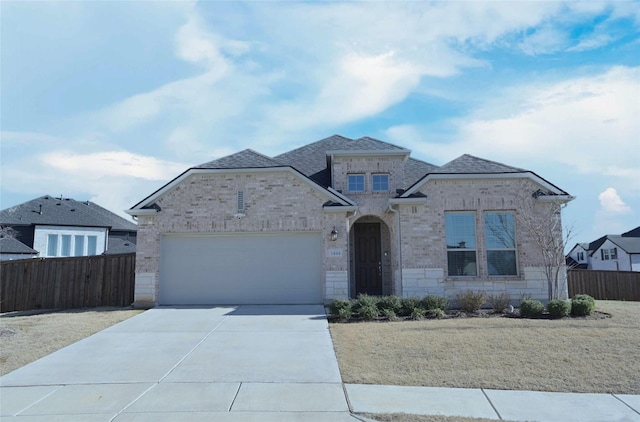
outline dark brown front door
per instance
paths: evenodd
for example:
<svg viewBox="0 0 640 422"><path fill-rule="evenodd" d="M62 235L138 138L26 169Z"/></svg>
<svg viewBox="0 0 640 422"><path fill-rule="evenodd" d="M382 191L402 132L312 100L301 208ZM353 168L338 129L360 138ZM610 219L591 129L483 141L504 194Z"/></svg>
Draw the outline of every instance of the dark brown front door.
<svg viewBox="0 0 640 422"><path fill-rule="evenodd" d="M382 295L381 243L380 228L380 223L357 223L354 227L355 259L356 294L365 293L371 295Z"/></svg>

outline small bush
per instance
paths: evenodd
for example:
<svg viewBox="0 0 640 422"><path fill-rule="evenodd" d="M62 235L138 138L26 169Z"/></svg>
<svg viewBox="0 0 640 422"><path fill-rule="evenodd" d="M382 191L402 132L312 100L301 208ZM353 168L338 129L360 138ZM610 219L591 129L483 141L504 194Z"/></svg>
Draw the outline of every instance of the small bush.
<svg viewBox="0 0 640 422"><path fill-rule="evenodd" d="M362 308L370 306L377 307L377 304L380 300L380 298L375 296L371 296L366 294L359 294L356 300L355 307L359 309Z"/></svg>
<svg viewBox="0 0 640 422"><path fill-rule="evenodd" d="M374 305L363 305L365 306L361 306L358 310L358 315L364 319L365 320L372 320L377 318L379 314L378 308Z"/></svg>
<svg viewBox="0 0 640 422"><path fill-rule="evenodd" d="M458 293L456 296L456 302L459 308L463 311L468 313L472 313L478 311L482 306L485 302L485 293L481 291L476 292L470 290Z"/></svg>
<svg viewBox="0 0 640 422"><path fill-rule="evenodd" d="M557 299L555 300L551 300L547 305L547 309L551 317L556 318L561 318L569 315L571 311L571 302L564 300Z"/></svg>
<svg viewBox="0 0 640 422"><path fill-rule="evenodd" d="M401 302L402 302L400 313L403 316L410 316L415 308L421 308L420 299L417 297L409 297L407 298L402 298Z"/></svg>
<svg viewBox="0 0 640 422"><path fill-rule="evenodd" d="M438 319L442 319L445 315L445 313L443 309L437 308L435 309L427 310L425 314L426 317L429 318Z"/></svg>
<svg viewBox="0 0 640 422"><path fill-rule="evenodd" d="M591 296L584 294L579 294L574 296L571 300L571 314L575 316L584 316L591 315L595 309L595 300Z"/></svg>
<svg viewBox="0 0 640 422"><path fill-rule="evenodd" d="M502 293L498 295L489 295L487 299L488 304L490 305L494 313L501 313L505 311L509 307L510 303L510 296L506 293Z"/></svg>
<svg viewBox="0 0 640 422"><path fill-rule="evenodd" d="M347 310L350 316L352 308L353 303L351 300L339 299L334 299L330 304L329 309L330 307L330 312L331 316L338 317L344 319L341 315L346 314Z"/></svg>
<svg viewBox="0 0 640 422"><path fill-rule="evenodd" d="M449 308L449 301L445 298L440 296L434 295L426 295L421 301L421 307L428 311L435 310L441 310L443 311Z"/></svg>
<svg viewBox="0 0 640 422"><path fill-rule="evenodd" d="M347 308L342 308L337 311L337 317L341 320L348 320L352 318L353 314L351 307Z"/></svg>
<svg viewBox="0 0 640 422"><path fill-rule="evenodd" d="M390 321L396 320L397 318L396 314L394 310L388 308L384 308L381 312L382 312L382 316Z"/></svg>
<svg viewBox="0 0 640 422"><path fill-rule="evenodd" d="M399 312L402 308L402 301L400 297L396 296L384 296L386 297L381 297L377 304L378 309L382 310L390 310L394 312L394 314Z"/></svg>
<svg viewBox="0 0 640 422"><path fill-rule="evenodd" d="M413 320L419 320L423 319L426 313L426 312L424 309L417 307L413 309L410 315L410 318Z"/></svg>
<svg viewBox="0 0 640 422"><path fill-rule="evenodd" d="M544 311L544 305L540 301L531 299L526 299L521 302L520 307L520 315L524 317L529 317L527 318L536 317L542 315Z"/></svg>

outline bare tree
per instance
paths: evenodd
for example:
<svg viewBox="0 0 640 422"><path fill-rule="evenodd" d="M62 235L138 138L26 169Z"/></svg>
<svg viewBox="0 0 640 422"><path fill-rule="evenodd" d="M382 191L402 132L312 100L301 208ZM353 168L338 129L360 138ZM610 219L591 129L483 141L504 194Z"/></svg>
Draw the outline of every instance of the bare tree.
<svg viewBox="0 0 640 422"><path fill-rule="evenodd" d="M517 221L539 253L540 265L543 268L547 283L549 300L564 298L564 294L567 290L566 275L565 247L573 236L572 228L562 228L562 210L573 197L566 195L557 195L540 190L525 189L521 190L522 194L518 199L519 207L516 216Z"/></svg>

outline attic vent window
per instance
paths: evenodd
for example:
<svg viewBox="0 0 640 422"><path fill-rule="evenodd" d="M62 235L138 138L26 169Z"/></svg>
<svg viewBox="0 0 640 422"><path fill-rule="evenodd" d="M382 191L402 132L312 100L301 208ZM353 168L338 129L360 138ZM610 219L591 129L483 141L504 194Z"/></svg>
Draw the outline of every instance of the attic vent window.
<svg viewBox="0 0 640 422"><path fill-rule="evenodd" d="M238 191L237 194L237 209L238 213L241 213L245 211L244 191Z"/></svg>

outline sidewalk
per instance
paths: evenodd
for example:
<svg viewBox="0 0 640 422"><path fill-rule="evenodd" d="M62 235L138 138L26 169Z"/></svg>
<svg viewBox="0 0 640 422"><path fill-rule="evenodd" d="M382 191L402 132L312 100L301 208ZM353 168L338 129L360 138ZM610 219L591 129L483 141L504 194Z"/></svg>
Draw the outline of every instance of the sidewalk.
<svg viewBox="0 0 640 422"><path fill-rule="evenodd" d="M558 393L527 391L509 391L497 390L393 386L345 384L345 388L352 413L402 413L424 415L458 416L513 421L568 422L640 422L640 395Z"/></svg>

